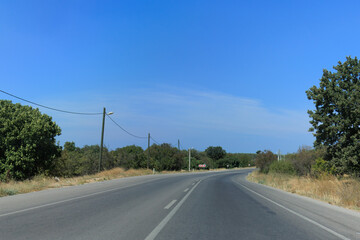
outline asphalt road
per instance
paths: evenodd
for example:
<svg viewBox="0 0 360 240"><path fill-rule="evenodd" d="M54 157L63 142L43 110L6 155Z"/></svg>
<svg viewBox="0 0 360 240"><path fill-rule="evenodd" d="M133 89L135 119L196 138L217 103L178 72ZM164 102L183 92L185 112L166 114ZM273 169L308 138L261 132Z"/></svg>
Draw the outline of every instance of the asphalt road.
<svg viewBox="0 0 360 240"><path fill-rule="evenodd" d="M245 177L252 170L237 170L233 171L165 175L142 176L51 190L0 198L0 239L12 240L23 239L31 240L52 239L123 239L127 240L138 239L182 239L284 239L288 240L303 239L360 239L360 213L332 206L331 205L246 181Z"/></svg>

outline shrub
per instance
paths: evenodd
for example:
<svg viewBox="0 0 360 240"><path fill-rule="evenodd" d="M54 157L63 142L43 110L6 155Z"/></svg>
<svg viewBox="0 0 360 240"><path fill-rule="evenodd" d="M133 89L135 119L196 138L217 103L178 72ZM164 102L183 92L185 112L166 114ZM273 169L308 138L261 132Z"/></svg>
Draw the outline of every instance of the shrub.
<svg viewBox="0 0 360 240"><path fill-rule="evenodd" d="M310 175L312 170L312 166L315 164L315 160L320 157L324 156L324 150L322 149L313 149L307 146L303 146L299 148L297 152L292 154L287 154L286 159L290 160L295 170L297 175L302 176Z"/></svg>
<svg viewBox="0 0 360 240"><path fill-rule="evenodd" d="M55 161L53 170L51 172L53 176L70 177L75 176L79 176L97 173L99 169L99 161L100 145L93 145L89 146L87 145L82 148L76 147L74 142L66 142L59 158ZM103 150L102 161L102 169L110 169L114 167L114 160L112 155L111 155L105 146Z"/></svg>
<svg viewBox="0 0 360 240"><path fill-rule="evenodd" d="M133 169L140 168L146 168L147 166L147 158L145 154L143 149L139 146L131 145L132 146L127 146L122 148L118 148L115 150L111 152L114 161L111 167L111 168L116 167L121 167L126 169L135 168Z"/></svg>
<svg viewBox="0 0 360 240"><path fill-rule="evenodd" d="M315 164L312 165L312 170L311 172L313 176L318 177L326 175L334 175L336 171L336 169L332 166L330 165L328 161L326 161L322 158L319 158L315 160Z"/></svg>
<svg viewBox="0 0 360 240"><path fill-rule="evenodd" d="M293 165L290 161L275 161L270 165L269 170L270 173L279 173L284 174L295 175L296 173L295 169Z"/></svg>
<svg viewBox="0 0 360 240"><path fill-rule="evenodd" d="M239 167L247 167L252 165L253 167L254 163L254 160L255 154L237 153L227 153L225 157L221 159L220 159L216 162L219 168L226 168L229 166L230 168Z"/></svg>
<svg viewBox="0 0 360 240"><path fill-rule="evenodd" d="M266 151L258 151L255 160L255 164L258 169L259 167L260 172L264 173L268 173L269 172L269 168L272 162L277 161L277 158L275 154L268 150L264 150Z"/></svg>

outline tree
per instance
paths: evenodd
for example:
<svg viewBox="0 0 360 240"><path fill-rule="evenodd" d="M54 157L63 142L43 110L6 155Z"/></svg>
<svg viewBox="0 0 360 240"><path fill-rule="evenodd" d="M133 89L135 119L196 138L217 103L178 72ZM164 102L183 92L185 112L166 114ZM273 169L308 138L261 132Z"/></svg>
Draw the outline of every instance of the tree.
<svg viewBox="0 0 360 240"><path fill-rule="evenodd" d="M67 151L72 152L77 150L81 150L79 148L75 146L75 142L65 142L64 146L64 150Z"/></svg>
<svg viewBox="0 0 360 240"><path fill-rule="evenodd" d="M216 163L218 163L218 167L223 168L227 168L242 167L246 167L253 165L254 165L254 159L256 155L255 154L237 153L227 153L225 157L221 159Z"/></svg>
<svg viewBox="0 0 360 240"><path fill-rule="evenodd" d="M111 153L114 158L114 167L124 167L125 169L136 168L145 168L146 166L146 156L143 149L139 146L131 145L132 146L127 146L122 148L118 148L115 150L111 152Z"/></svg>
<svg viewBox="0 0 360 240"><path fill-rule="evenodd" d="M277 158L275 154L268 150L264 150L266 151L259 151L255 152L257 153L255 160L255 164L258 169L259 167L259 171L263 173L268 173L269 171L270 166L273 162L277 161Z"/></svg>
<svg viewBox="0 0 360 240"><path fill-rule="evenodd" d="M81 150L81 157L78 161L80 162L80 167L79 169L80 175L85 175L94 174L98 172L99 166L99 162L100 146L98 145L85 145ZM104 147L102 152L103 156L102 166L103 170L111 169L113 166L113 158L106 147Z"/></svg>
<svg viewBox="0 0 360 240"><path fill-rule="evenodd" d="M37 174L46 174L53 166L53 161L60 153L61 148L55 144L55 137L61 134L61 128L53 122L51 117L45 114L41 114L40 111L29 106L23 106L19 104L14 104L10 101L4 100L0 100L0 180L7 180L12 179L21 180L33 177Z"/></svg>
<svg viewBox="0 0 360 240"><path fill-rule="evenodd" d="M166 170L177 170L181 169L179 168L183 163L182 159L178 154L175 159L174 157L179 151L177 148L173 147L169 144L168 143L164 143L160 145L154 144L148 149L145 151L150 151L150 156L151 160L150 165L151 168L155 167L154 168L159 171Z"/></svg>
<svg viewBox="0 0 360 240"><path fill-rule="evenodd" d="M205 151L208 157L214 160L215 161L217 161L222 158L226 155L226 151L221 148L223 147L219 146L213 147L214 146L209 146Z"/></svg>
<svg viewBox="0 0 360 240"><path fill-rule="evenodd" d="M312 167L315 163L316 159L322 157L322 153L320 149L316 150L308 146L303 146L298 149L297 153L288 158L292 163L297 174L301 176L303 175L307 175L311 174Z"/></svg>
<svg viewBox="0 0 360 240"><path fill-rule="evenodd" d="M309 130L313 132L316 139L314 143L315 148L325 147L326 152L325 159L331 166L335 168L338 174L353 173L359 175L360 169L360 82L360 61L356 58L347 57L344 63L339 62L338 65L333 67L336 71L334 73L324 69L322 78L320 78L320 87L312 86L306 93L309 100L313 100L315 107L314 111L310 110L308 111L311 121L312 126Z"/></svg>

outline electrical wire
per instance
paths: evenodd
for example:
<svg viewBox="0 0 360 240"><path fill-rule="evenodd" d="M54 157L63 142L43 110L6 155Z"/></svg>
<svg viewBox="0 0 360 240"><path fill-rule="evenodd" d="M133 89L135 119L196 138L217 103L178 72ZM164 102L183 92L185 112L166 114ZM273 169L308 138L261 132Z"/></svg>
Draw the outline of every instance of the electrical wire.
<svg viewBox="0 0 360 240"><path fill-rule="evenodd" d="M122 130L128 134L136 138L142 139L146 139L148 137L143 137L135 135L126 130L122 127L114 120L107 114L106 116L116 125Z"/></svg>
<svg viewBox="0 0 360 240"><path fill-rule="evenodd" d="M187 150L188 148L182 146L180 142L180 149L183 150Z"/></svg>
<svg viewBox="0 0 360 240"><path fill-rule="evenodd" d="M20 97L14 95L2 90L0 90L0 92L15 98L32 104L38 106L55 111L71 114L84 115L100 115L104 113L91 113L75 112L58 109L50 107L33 102ZM122 127L114 120L107 114L105 115L116 125L122 130L128 134L136 138L143 139L149 138L147 137L143 137L135 135L131 133ZM157 145L161 145L151 136L150 137ZM180 148L184 149L181 144L180 143Z"/></svg>
<svg viewBox="0 0 360 240"><path fill-rule="evenodd" d="M161 145L151 136L150 137L157 145Z"/></svg>
<svg viewBox="0 0 360 240"><path fill-rule="evenodd" d="M1 92L10 96L18 99L32 104L35 105L52 110L56 111L70 114L85 115L100 115L104 113L89 113L75 112L63 110L58 109L46 106L30 101L14 95L9 93L2 90L0 90L0 92Z"/></svg>

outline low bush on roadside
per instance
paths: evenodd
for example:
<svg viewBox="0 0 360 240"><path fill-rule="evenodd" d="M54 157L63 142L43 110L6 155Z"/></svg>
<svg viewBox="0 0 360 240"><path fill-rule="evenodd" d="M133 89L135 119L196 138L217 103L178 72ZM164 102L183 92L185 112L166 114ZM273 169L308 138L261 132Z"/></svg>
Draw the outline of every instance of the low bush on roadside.
<svg viewBox="0 0 360 240"><path fill-rule="evenodd" d="M268 150L264 150L266 151L258 151L255 160L255 164L258 169L259 167L259 171L262 173L268 173L269 171L270 166L273 162L277 161L277 158L275 154Z"/></svg>
<svg viewBox="0 0 360 240"><path fill-rule="evenodd" d="M293 165L290 161L275 161L270 165L269 170L270 173L277 173L284 174L295 175L296 173L295 169Z"/></svg>
<svg viewBox="0 0 360 240"><path fill-rule="evenodd" d="M321 158L317 158L319 159L316 159L315 164L312 165L312 173L311 171L312 176L317 177L319 177L327 175L334 175L335 173L335 169L332 165L331 167L328 162Z"/></svg>
<svg viewBox="0 0 360 240"><path fill-rule="evenodd" d="M315 150L308 146L303 146L298 149L297 153L295 153L291 159L292 163L297 174L297 175L302 176L310 175L312 166L315 162L315 159L319 157L319 153Z"/></svg>

